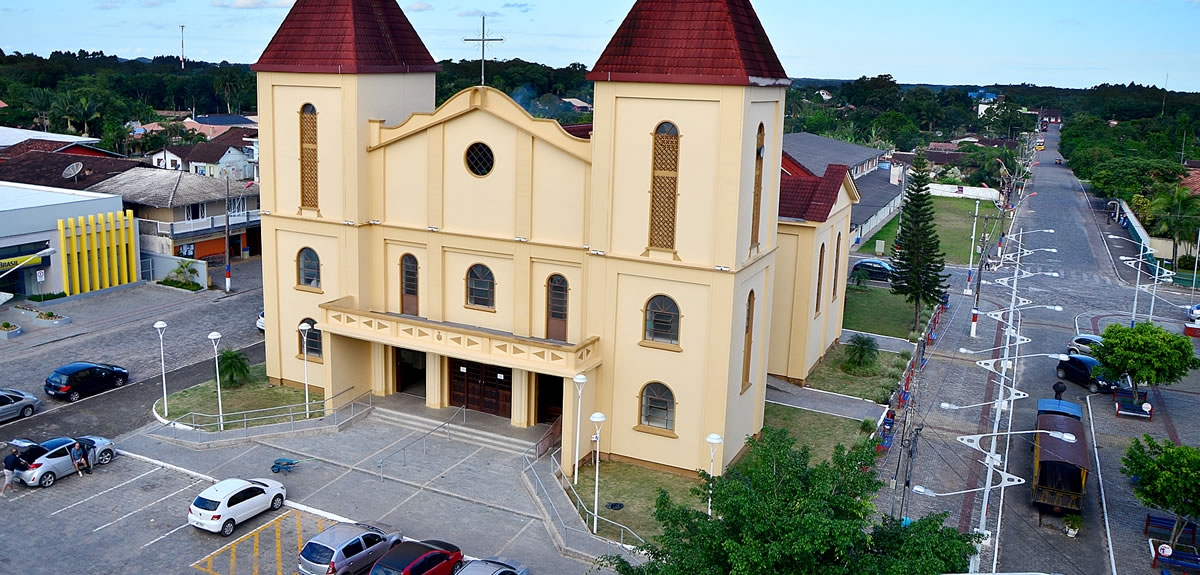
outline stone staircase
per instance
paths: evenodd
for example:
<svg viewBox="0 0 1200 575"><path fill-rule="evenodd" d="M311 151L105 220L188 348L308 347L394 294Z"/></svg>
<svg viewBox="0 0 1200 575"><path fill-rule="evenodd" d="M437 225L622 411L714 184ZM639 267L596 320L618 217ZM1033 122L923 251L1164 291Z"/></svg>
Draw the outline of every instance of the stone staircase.
<svg viewBox="0 0 1200 575"><path fill-rule="evenodd" d="M370 417L378 421L424 433L437 429L432 435L446 438L446 429L449 428L449 437L453 440L487 447L519 455L532 447L535 442L471 427L469 423L465 426L459 417L450 423L404 412L383 408L376 405Z"/></svg>

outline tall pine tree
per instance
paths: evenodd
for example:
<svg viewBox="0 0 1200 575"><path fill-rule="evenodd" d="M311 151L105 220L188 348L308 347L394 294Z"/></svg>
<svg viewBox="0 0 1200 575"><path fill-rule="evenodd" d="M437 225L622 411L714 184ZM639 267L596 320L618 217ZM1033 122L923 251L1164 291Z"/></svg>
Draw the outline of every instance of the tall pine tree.
<svg viewBox="0 0 1200 575"><path fill-rule="evenodd" d="M914 306L914 330L920 330L920 315L922 308L940 300L948 288L946 281L950 276L943 273L945 265L945 254L941 251L939 239L934 220L934 209L929 186L931 179L928 164L921 151L914 160L902 209L900 229L892 246L891 259L895 271L892 281L892 293L904 296L906 301Z"/></svg>

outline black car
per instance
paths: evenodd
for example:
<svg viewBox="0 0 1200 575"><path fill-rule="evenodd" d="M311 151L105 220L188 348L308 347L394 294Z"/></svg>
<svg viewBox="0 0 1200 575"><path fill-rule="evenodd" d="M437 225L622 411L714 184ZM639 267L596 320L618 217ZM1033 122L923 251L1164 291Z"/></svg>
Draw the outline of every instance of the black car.
<svg viewBox="0 0 1200 575"><path fill-rule="evenodd" d="M895 271L893 267L885 261L876 259L863 259L854 264L851 269L851 274L861 270L865 271L871 280L886 281L890 281Z"/></svg>
<svg viewBox="0 0 1200 575"><path fill-rule="evenodd" d="M1118 385L1104 379L1093 376L1093 370L1100 364L1097 360L1086 355L1072 354L1059 362L1057 367L1056 374L1058 378L1067 380L1087 388L1091 393L1108 392Z"/></svg>
<svg viewBox="0 0 1200 575"><path fill-rule="evenodd" d="M74 403L82 397L125 385L128 380L128 370L115 365L86 362L74 362L56 369L45 381L44 390L49 395L64 398Z"/></svg>

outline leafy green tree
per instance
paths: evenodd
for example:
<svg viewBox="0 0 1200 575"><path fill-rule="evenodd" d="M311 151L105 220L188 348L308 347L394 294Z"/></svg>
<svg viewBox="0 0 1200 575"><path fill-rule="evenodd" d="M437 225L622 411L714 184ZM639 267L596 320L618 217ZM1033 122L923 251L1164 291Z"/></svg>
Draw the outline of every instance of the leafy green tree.
<svg viewBox="0 0 1200 575"><path fill-rule="evenodd" d="M894 270L891 292L903 296L914 308L913 330L920 330L921 309L939 301L948 288L947 280L950 275L942 273L945 267L945 255L942 251L934 218L935 214L929 186L931 180L928 164L922 151L916 157L908 179L908 186L902 207L900 228L891 249L891 259Z"/></svg>
<svg viewBox="0 0 1200 575"><path fill-rule="evenodd" d="M783 573L799 575L901 574L930 575L966 570L977 537L941 526L946 515L928 517L905 529L894 520L874 525L872 495L883 485L871 471L876 457L872 445L863 442L851 449L838 445L831 459L814 465L807 447L796 450L786 431L765 427L760 438L748 437L744 458L718 478L699 471L704 483L690 492L701 503L712 493L712 517L688 504L675 503L665 491L659 492L654 516L664 529L657 541L639 547L649 560L635 567L619 556L606 556L600 560L621 575L773 575ZM912 557L897 552L910 549Z"/></svg>
<svg viewBox="0 0 1200 575"><path fill-rule="evenodd" d="M1149 212L1154 222L1151 232L1156 235L1173 238L1172 251L1172 262L1178 262L1178 246L1196 235L1196 231L1200 225L1200 196L1193 195L1187 188L1174 184L1167 184L1168 188L1155 195L1149 205Z"/></svg>
<svg viewBox="0 0 1200 575"><path fill-rule="evenodd" d="M936 95L928 87L919 86L911 89L904 93L902 107L904 114L919 126L924 126L929 130L933 130L935 125L944 116L944 108L937 100Z"/></svg>
<svg viewBox="0 0 1200 575"><path fill-rule="evenodd" d="M871 128L877 129L881 139L891 142L900 150L912 150L919 141L919 130L912 120L901 112L889 111L878 116L871 124Z"/></svg>
<svg viewBox="0 0 1200 575"><path fill-rule="evenodd" d="M1140 385L1161 385L1168 386L1181 380L1192 369L1200 368L1200 359L1196 356L1189 336L1173 333L1150 322L1142 322L1130 327L1120 324L1109 324L1103 332L1103 343L1093 347L1093 355L1099 362L1100 375L1113 382L1128 375L1132 383L1136 398Z"/></svg>
<svg viewBox="0 0 1200 575"><path fill-rule="evenodd" d="M237 387L243 385L249 381L250 369L248 357L243 351L229 348L224 348L218 355L218 363L220 367L220 378L222 386Z"/></svg>
<svg viewBox="0 0 1200 575"><path fill-rule="evenodd" d="M1091 182L1097 190L1107 195L1128 201L1136 194L1148 195L1155 183L1178 183L1187 172L1184 167L1175 162L1168 160L1128 157L1119 157L1096 166ZM1075 161L1071 159L1072 167Z"/></svg>
<svg viewBox="0 0 1200 575"><path fill-rule="evenodd" d="M1189 519L1200 517L1200 449L1186 445L1178 445L1168 440L1158 441L1146 433L1142 440L1134 437L1122 459L1121 473L1134 479L1133 490L1136 498L1144 505L1170 513L1175 516L1175 523L1170 534L1169 544L1174 547Z"/></svg>

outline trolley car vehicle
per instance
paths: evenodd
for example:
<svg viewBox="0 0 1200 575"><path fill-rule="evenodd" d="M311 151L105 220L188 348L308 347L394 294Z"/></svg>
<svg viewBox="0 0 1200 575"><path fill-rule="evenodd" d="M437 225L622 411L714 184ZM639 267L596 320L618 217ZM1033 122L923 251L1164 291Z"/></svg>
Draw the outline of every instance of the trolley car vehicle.
<svg viewBox="0 0 1200 575"><path fill-rule="evenodd" d="M1086 492L1086 482L1090 470L1087 443L1082 422L1082 411L1079 405L1067 401L1051 399L1038 399L1037 429L1041 431L1055 431L1075 436L1073 443L1042 433L1035 434L1034 445L1034 465L1032 485L1032 503L1040 508L1057 513L1070 512L1081 513Z"/></svg>

